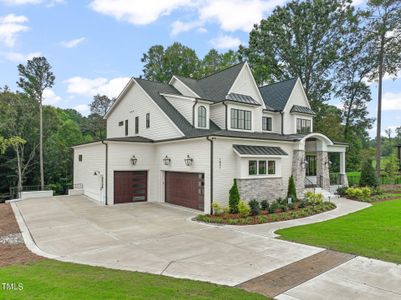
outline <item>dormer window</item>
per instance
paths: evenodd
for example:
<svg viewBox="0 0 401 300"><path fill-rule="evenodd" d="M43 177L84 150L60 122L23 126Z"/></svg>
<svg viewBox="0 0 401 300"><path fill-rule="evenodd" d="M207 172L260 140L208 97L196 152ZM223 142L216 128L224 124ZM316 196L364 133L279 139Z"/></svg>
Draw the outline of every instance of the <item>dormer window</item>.
<svg viewBox="0 0 401 300"><path fill-rule="evenodd" d="M204 106L199 106L198 109L198 127L201 128L206 128L207 118L207 114L206 107Z"/></svg>
<svg viewBox="0 0 401 300"><path fill-rule="evenodd" d="M231 108L231 128L234 129L251 130L252 122L252 116L251 111L249 111Z"/></svg>

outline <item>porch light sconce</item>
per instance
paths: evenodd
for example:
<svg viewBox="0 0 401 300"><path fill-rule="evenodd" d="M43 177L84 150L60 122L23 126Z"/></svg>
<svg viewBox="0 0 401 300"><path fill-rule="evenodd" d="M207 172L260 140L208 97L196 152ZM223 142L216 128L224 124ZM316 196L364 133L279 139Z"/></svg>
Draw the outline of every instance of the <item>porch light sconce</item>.
<svg viewBox="0 0 401 300"><path fill-rule="evenodd" d="M305 160L301 162L301 166L302 168L306 167L309 163L307 160Z"/></svg>
<svg viewBox="0 0 401 300"><path fill-rule="evenodd" d="M191 166L193 162L193 158L191 158L188 154L187 156L184 160L184 161L186 165L187 166Z"/></svg>
<svg viewBox="0 0 401 300"><path fill-rule="evenodd" d="M329 160L325 162L325 165L328 165L330 168L332 164L333 163Z"/></svg>
<svg viewBox="0 0 401 300"><path fill-rule="evenodd" d="M170 158L166 155L164 159L163 158L164 165L170 165L171 161L171 158Z"/></svg>
<svg viewBox="0 0 401 300"><path fill-rule="evenodd" d="M134 154L131 159L131 161L132 165L136 165L136 164L138 160Z"/></svg>
<svg viewBox="0 0 401 300"><path fill-rule="evenodd" d="M96 176L100 174L100 171L94 171L94 174L92 175Z"/></svg>

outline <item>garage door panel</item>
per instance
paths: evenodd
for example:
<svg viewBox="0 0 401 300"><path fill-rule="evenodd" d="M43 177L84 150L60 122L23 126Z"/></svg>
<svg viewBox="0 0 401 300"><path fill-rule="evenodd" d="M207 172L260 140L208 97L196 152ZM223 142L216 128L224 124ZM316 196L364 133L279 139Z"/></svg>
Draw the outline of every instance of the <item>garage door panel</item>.
<svg viewBox="0 0 401 300"><path fill-rule="evenodd" d="M170 172L169 172L165 172L166 201L168 203L204 211L204 175L201 173Z"/></svg>
<svg viewBox="0 0 401 300"><path fill-rule="evenodd" d="M143 201L147 201L147 171L114 171L114 203L123 203Z"/></svg>

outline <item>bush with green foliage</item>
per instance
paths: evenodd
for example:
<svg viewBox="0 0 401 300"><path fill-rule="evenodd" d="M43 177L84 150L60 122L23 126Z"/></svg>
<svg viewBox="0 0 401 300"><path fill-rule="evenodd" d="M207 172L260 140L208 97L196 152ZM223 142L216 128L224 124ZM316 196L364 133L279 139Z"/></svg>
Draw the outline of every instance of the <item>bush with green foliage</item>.
<svg viewBox="0 0 401 300"><path fill-rule="evenodd" d="M213 211L213 215L219 215L224 213L224 207L222 206L217 202L213 202L212 207Z"/></svg>
<svg viewBox="0 0 401 300"><path fill-rule="evenodd" d="M366 187L358 188L351 187L347 189L346 192L347 197L351 199L355 199L360 200L367 201L371 195L371 189L368 187Z"/></svg>
<svg viewBox="0 0 401 300"><path fill-rule="evenodd" d="M250 207L246 201L240 200L237 207L238 207L238 212L241 217L245 217L249 215L251 210Z"/></svg>
<svg viewBox="0 0 401 300"><path fill-rule="evenodd" d="M336 192L337 192L338 195L342 197L346 195L346 190L349 188L345 186L341 186L343 187L339 187Z"/></svg>
<svg viewBox="0 0 401 300"><path fill-rule="evenodd" d="M238 213L239 210L238 207L240 201L240 197L237 185L237 183L236 179L234 179L234 183L229 192L229 208L231 213Z"/></svg>
<svg viewBox="0 0 401 300"><path fill-rule="evenodd" d="M389 179L394 180L397 175L399 170L400 164L400 163L398 159L395 155L391 155L387 161L384 168L386 175Z"/></svg>
<svg viewBox="0 0 401 300"><path fill-rule="evenodd" d="M378 182L376 176L375 171L372 164L372 159L367 159L369 160L366 160L362 163L361 174L359 185L361 186L376 187L378 186Z"/></svg>
<svg viewBox="0 0 401 300"><path fill-rule="evenodd" d="M248 202L248 203L250 207L252 217L253 216L255 216L260 214L260 203L256 200L254 199Z"/></svg>
<svg viewBox="0 0 401 300"><path fill-rule="evenodd" d="M295 182L293 176L291 175L289 179L288 187L287 198L292 198L293 203L294 202L298 200L296 190Z"/></svg>
<svg viewBox="0 0 401 300"><path fill-rule="evenodd" d="M260 204L261 205L261 209L267 211L268 211L269 207L269 202L266 200L262 200Z"/></svg>
<svg viewBox="0 0 401 300"><path fill-rule="evenodd" d="M305 198L308 204L313 205L318 205L323 203L324 199L323 195L320 193L309 192L305 192Z"/></svg>

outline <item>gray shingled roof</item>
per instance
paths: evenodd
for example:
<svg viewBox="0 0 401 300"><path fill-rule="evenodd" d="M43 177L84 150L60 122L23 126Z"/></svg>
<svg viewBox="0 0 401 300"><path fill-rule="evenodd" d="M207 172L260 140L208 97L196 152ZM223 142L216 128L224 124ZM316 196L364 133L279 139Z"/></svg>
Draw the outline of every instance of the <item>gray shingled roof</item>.
<svg viewBox="0 0 401 300"><path fill-rule="evenodd" d="M243 66L245 62L243 62L210 75L198 80L193 79L179 76L175 76L190 88L197 94L202 98L210 100L217 102L221 101L225 99L232 85L237 77Z"/></svg>
<svg viewBox="0 0 401 300"><path fill-rule="evenodd" d="M122 137L110 138L106 138L105 141L109 141L126 142L136 142L149 143L153 142L153 140L140 136L132 136L128 137Z"/></svg>
<svg viewBox="0 0 401 300"><path fill-rule="evenodd" d="M260 105L255 99L250 96L236 93L231 93L226 96L227 101L228 100L232 100L231 101L243 103L255 105Z"/></svg>
<svg viewBox="0 0 401 300"><path fill-rule="evenodd" d="M233 147L239 154L244 155L278 155L282 156L284 155L288 155L286 152L279 147L261 146L240 145L233 145Z"/></svg>
<svg viewBox="0 0 401 300"><path fill-rule="evenodd" d="M214 131L221 130L214 122L210 121L210 129L198 129L192 126L184 116L176 110L176 109L165 97L161 95L162 93L171 94L181 95L181 93L172 86L168 84L145 80L138 78L134 78L138 83L149 95L156 103L167 115L183 133L187 136L195 136L200 135Z"/></svg>
<svg viewBox="0 0 401 300"><path fill-rule="evenodd" d="M293 78L288 80L260 87L259 90L266 105L276 111L283 111L286 105L297 80L297 78Z"/></svg>
<svg viewBox="0 0 401 300"><path fill-rule="evenodd" d="M290 112L303 113L303 114L316 115L316 114L313 110L309 108L304 106L294 105L293 106L290 111Z"/></svg>

